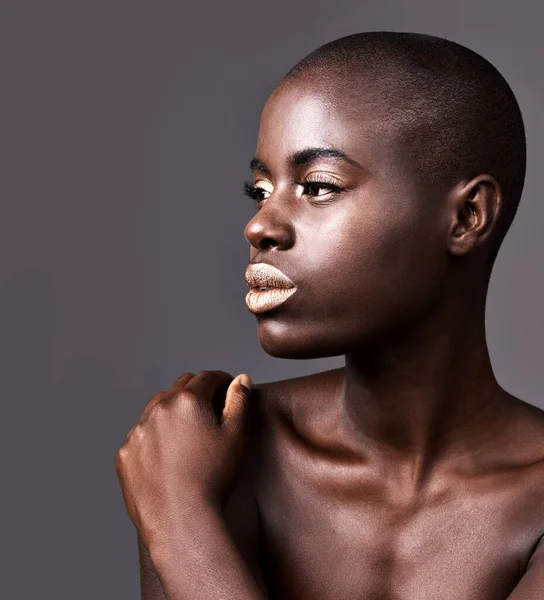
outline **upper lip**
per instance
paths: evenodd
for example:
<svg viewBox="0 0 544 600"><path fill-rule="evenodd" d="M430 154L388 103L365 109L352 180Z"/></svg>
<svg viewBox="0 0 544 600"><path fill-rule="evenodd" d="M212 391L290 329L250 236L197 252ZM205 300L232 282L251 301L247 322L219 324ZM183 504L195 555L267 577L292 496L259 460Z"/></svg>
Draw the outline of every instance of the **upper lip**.
<svg viewBox="0 0 544 600"><path fill-rule="evenodd" d="M261 262L257 263L250 263L247 267L245 273L245 279L249 288L264 287L287 288L291 288L295 287L294 283L283 273L278 268L266 263Z"/></svg>

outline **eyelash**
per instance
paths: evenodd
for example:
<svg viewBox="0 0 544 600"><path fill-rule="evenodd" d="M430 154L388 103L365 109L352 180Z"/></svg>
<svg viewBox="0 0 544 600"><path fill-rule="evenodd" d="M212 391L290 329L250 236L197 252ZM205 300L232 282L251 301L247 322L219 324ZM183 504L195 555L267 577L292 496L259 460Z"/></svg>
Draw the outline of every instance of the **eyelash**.
<svg viewBox="0 0 544 600"><path fill-rule="evenodd" d="M263 188L254 185L252 181L243 181L243 193L254 201L255 206L259 206L259 203L267 199L265 198L259 198L259 190L267 191ZM319 188L327 189L333 192L341 192L345 188L342 188L333 184L324 182L319 180L308 180L304 182L297 182L297 184L303 186L306 190L308 186L316 186ZM318 202L326 202L321 200Z"/></svg>

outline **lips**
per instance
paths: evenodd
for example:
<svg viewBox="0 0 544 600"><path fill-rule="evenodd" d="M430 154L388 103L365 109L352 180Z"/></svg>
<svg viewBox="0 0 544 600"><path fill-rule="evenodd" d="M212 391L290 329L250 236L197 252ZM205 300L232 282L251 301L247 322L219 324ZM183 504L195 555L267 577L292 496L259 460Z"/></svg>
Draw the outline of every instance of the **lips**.
<svg viewBox="0 0 544 600"><path fill-rule="evenodd" d="M262 313L273 309L282 304L298 290L292 281L283 273L278 269L265 263L256 263L248 265L245 274L246 282L250 289L246 297L246 304L249 310L254 313Z"/></svg>
<svg viewBox="0 0 544 600"><path fill-rule="evenodd" d="M254 263L247 266L245 274L245 279L248 286L251 289L263 287L268 288L294 288L295 286L293 282L283 273L277 268L265 263Z"/></svg>

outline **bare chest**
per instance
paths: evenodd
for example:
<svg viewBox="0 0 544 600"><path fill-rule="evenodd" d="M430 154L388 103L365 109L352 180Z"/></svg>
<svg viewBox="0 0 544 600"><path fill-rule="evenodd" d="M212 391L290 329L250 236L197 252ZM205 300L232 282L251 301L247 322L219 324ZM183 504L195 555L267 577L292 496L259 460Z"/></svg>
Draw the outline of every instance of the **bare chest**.
<svg viewBox="0 0 544 600"><path fill-rule="evenodd" d="M325 492L317 479L284 465L283 469L269 473L258 494L263 532L263 557L265 576L273 598L311 600L492 600L506 599L522 575L533 548L541 534L544 524L539 508L543 499L535 492L524 492L514 486L461 485L412 504L393 502L377 488L362 481L359 487L344 488L342 484L335 490L328 485Z"/></svg>

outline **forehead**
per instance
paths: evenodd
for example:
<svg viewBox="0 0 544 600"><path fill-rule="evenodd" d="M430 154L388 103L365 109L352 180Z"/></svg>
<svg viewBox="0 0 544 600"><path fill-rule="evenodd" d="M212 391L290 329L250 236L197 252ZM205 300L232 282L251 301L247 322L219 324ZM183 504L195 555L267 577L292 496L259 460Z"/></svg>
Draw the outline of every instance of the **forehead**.
<svg viewBox="0 0 544 600"><path fill-rule="evenodd" d="M370 94L361 94L348 89L334 89L330 86L323 85L318 81L296 81L280 87L274 91L263 109L260 122L256 155L266 161L279 161L293 153L309 147L333 147L366 164L385 159L391 152L391 136L384 135L382 112Z"/></svg>

